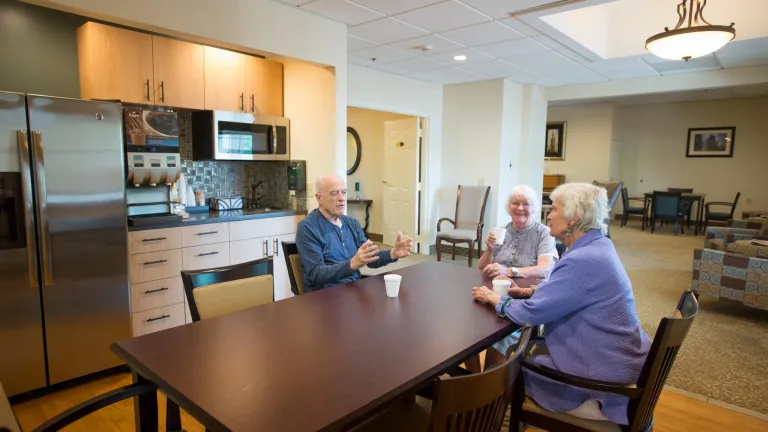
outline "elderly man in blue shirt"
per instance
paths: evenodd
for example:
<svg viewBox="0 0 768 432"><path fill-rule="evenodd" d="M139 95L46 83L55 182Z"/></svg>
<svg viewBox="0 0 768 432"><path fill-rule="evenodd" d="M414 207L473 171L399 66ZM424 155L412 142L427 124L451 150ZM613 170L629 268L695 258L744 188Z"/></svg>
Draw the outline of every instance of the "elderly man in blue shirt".
<svg viewBox="0 0 768 432"><path fill-rule="evenodd" d="M380 251L377 245L367 239L358 221L345 215L347 189L345 180L336 175L327 175L319 178L316 183L315 196L318 202L318 207L299 223L296 237L296 241L303 271L304 291L309 292L357 280L361 277L360 269L365 266L376 268L384 266L409 255L413 245L412 239L403 237L398 233L395 246L390 250Z"/></svg>

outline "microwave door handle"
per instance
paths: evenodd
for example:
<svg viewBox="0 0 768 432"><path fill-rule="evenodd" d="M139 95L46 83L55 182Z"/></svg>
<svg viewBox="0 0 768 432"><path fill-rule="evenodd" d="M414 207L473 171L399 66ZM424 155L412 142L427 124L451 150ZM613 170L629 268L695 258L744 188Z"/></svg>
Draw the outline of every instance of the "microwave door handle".
<svg viewBox="0 0 768 432"><path fill-rule="evenodd" d="M34 209L32 190L31 172L28 140L26 130L19 130L17 133L17 141L20 161L22 184L22 191L24 218L26 241L27 256L30 288L38 288L37 265L37 249L35 236Z"/></svg>
<svg viewBox="0 0 768 432"><path fill-rule="evenodd" d="M44 285L47 286L53 285L50 235L47 207L47 200L45 170L43 143L43 137L41 131L32 131L32 155L34 160L37 191L37 195L38 216L37 220L38 226L38 232L41 238L42 270Z"/></svg>
<svg viewBox="0 0 768 432"><path fill-rule="evenodd" d="M277 128L273 123L272 128L272 154L277 154L277 145L278 147L277 138Z"/></svg>

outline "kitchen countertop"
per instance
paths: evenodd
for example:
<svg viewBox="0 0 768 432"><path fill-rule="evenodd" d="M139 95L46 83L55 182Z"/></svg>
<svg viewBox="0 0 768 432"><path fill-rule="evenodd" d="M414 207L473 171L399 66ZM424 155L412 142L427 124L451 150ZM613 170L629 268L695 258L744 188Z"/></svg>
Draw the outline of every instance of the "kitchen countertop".
<svg viewBox="0 0 768 432"><path fill-rule="evenodd" d="M128 231L138 231L163 228L172 228L212 223L233 222L246 220L301 215L307 215L307 210L249 209L244 209L240 210L233 210L190 213L190 217L179 222L174 222L161 224L142 226L128 226Z"/></svg>

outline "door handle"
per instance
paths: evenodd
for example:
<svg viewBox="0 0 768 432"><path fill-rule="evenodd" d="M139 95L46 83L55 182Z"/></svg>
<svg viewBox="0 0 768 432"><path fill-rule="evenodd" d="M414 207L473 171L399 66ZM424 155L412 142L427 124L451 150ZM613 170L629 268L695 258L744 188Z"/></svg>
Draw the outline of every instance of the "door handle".
<svg viewBox="0 0 768 432"><path fill-rule="evenodd" d="M164 93L164 81L161 81L160 86L161 94L160 98L160 102L165 102Z"/></svg>
<svg viewBox="0 0 768 432"><path fill-rule="evenodd" d="M158 264L166 263L169 260L158 260L156 261L144 262L143 264L144 266Z"/></svg>
<svg viewBox="0 0 768 432"><path fill-rule="evenodd" d="M170 315L165 314L159 317L153 318L151 318L146 320L147 323L151 322L165 319L170 318Z"/></svg>
<svg viewBox="0 0 768 432"><path fill-rule="evenodd" d="M219 254L219 252L215 251L213 252L197 254L196 256L199 257L210 256Z"/></svg>
<svg viewBox="0 0 768 432"><path fill-rule="evenodd" d="M251 112L254 113L255 113L255 94L252 94L251 97Z"/></svg>
<svg viewBox="0 0 768 432"><path fill-rule="evenodd" d="M150 81L151 80L147 79L145 84L146 86L146 97L147 101L150 101Z"/></svg>
<svg viewBox="0 0 768 432"><path fill-rule="evenodd" d="M160 292L169 290L169 288L167 287L157 289L144 291L144 294L148 294Z"/></svg>
<svg viewBox="0 0 768 432"><path fill-rule="evenodd" d="M168 238L166 237L157 237L159 238L154 238L142 239L142 242L149 242L165 240Z"/></svg>
<svg viewBox="0 0 768 432"><path fill-rule="evenodd" d="M34 231L35 229L34 206L32 194L32 186L28 138L25 130L19 130L17 133L17 141L20 161L22 185L23 203L23 208L25 219L25 230L29 279L30 288L38 288L38 281L36 264L37 258L37 248Z"/></svg>
<svg viewBox="0 0 768 432"><path fill-rule="evenodd" d="M205 235L209 235L216 234L219 232L217 231L210 231L206 232L203 232L197 233L194 235L200 236Z"/></svg>
<svg viewBox="0 0 768 432"><path fill-rule="evenodd" d="M240 106L241 112L246 112L245 106L244 103L244 93L241 93L240 96Z"/></svg>
<svg viewBox="0 0 768 432"><path fill-rule="evenodd" d="M278 239L274 239L273 242L274 249L273 254L275 256L279 256L278 247Z"/></svg>
<svg viewBox="0 0 768 432"><path fill-rule="evenodd" d="M265 257L269 256L269 240L264 240L263 243L263 256Z"/></svg>
<svg viewBox="0 0 768 432"><path fill-rule="evenodd" d="M42 265L44 285L49 286L53 284L51 250L49 223L47 212L47 199L45 169L43 146L43 137L41 131L32 131L32 154L34 159L36 180L38 216L37 220L38 228L38 232L41 239Z"/></svg>
<svg viewBox="0 0 768 432"><path fill-rule="evenodd" d="M273 154L277 154L277 129L275 125L272 125L272 152Z"/></svg>

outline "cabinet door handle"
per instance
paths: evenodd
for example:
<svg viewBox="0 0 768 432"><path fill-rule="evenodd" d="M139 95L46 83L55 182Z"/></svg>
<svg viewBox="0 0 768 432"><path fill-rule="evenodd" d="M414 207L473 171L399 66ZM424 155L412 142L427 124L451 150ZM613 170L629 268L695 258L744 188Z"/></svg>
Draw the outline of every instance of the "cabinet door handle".
<svg viewBox="0 0 768 432"><path fill-rule="evenodd" d="M263 243L263 256L265 257L269 256L269 242L268 240L264 240Z"/></svg>
<svg viewBox="0 0 768 432"><path fill-rule="evenodd" d="M255 113L255 94L252 94L251 97L251 112L254 113Z"/></svg>
<svg viewBox="0 0 768 432"><path fill-rule="evenodd" d="M165 291L169 290L169 288L167 287L157 289L144 291L144 294L148 294Z"/></svg>
<svg viewBox="0 0 768 432"><path fill-rule="evenodd" d="M165 102L164 93L164 81L161 81L160 86L161 93L160 102Z"/></svg>
<svg viewBox="0 0 768 432"><path fill-rule="evenodd" d="M274 246L273 255L275 256L279 256L278 247L278 239L274 239L273 242L273 248Z"/></svg>
<svg viewBox="0 0 768 432"><path fill-rule="evenodd" d="M209 232L204 232L196 233L195 235L201 236L204 235L209 235L216 234L219 232L217 231L207 231Z"/></svg>
<svg viewBox="0 0 768 432"><path fill-rule="evenodd" d="M170 315L165 314L159 317L153 318L151 318L146 320L147 323L151 322L165 319L170 318Z"/></svg>
<svg viewBox="0 0 768 432"><path fill-rule="evenodd" d="M241 93L240 96L240 106L241 112L246 112L245 106L244 103L244 93Z"/></svg>
<svg viewBox="0 0 768 432"><path fill-rule="evenodd" d="M151 80L147 79L145 84L146 86L146 97L147 101L150 101L150 81Z"/></svg>
<svg viewBox="0 0 768 432"><path fill-rule="evenodd" d="M216 255L220 253L216 251L212 252L197 254L196 257L200 257Z"/></svg>
<svg viewBox="0 0 768 432"><path fill-rule="evenodd" d="M154 238L142 239L142 242L147 242L158 241L165 240L168 238L166 237L157 237L159 238Z"/></svg>
<svg viewBox="0 0 768 432"><path fill-rule="evenodd" d="M157 260L159 261L144 262L143 265L147 266L148 265L160 264L165 263L169 260Z"/></svg>

